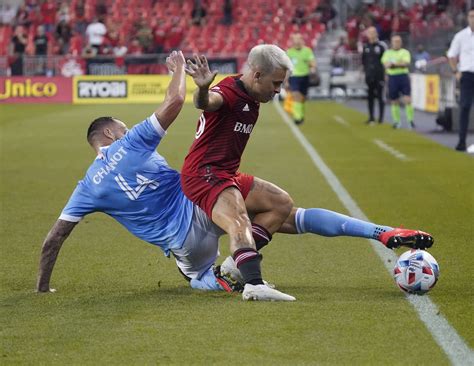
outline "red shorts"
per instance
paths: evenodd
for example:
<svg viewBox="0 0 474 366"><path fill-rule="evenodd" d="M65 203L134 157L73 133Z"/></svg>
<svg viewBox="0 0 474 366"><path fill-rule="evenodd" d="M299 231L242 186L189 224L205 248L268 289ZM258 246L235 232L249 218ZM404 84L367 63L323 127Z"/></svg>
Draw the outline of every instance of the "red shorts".
<svg viewBox="0 0 474 366"><path fill-rule="evenodd" d="M205 176L197 176L199 177L181 175L181 185L184 193L191 201L197 205L212 219L212 210L221 192L228 187L236 187L241 193L245 201L254 181L254 176L238 172L232 178L219 178L215 177L210 178Z"/></svg>

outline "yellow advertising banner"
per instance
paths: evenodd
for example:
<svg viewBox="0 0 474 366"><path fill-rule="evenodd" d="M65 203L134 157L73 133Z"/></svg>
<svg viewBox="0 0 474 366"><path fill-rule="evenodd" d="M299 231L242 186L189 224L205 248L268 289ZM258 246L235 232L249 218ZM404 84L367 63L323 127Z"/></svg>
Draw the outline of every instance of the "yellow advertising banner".
<svg viewBox="0 0 474 366"><path fill-rule="evenodd" d="M161 103L164 99L167 87L171 79L171 75L122 75L100 76L89 75L85 76L75 76L73 79L73 104L98 104L121 103ZM187 89L186 98L186 102L192 102L193 94L196 87L191 77L187 76L186 85ZM218 75L215 82L222 80L227 75Z"/></svg>
<svg viewBox="0 0 474 366"><path fill-rule="evenodd" d="M439 112L440 84L440 80L439 75L426 75L425 81L426 83L425 106L425 110L429 112Z"/></svg>

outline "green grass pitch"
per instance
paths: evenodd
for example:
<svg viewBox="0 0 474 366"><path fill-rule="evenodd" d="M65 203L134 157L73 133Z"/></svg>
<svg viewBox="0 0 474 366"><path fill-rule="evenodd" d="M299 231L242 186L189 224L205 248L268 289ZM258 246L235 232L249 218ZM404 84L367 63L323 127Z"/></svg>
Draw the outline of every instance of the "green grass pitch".
<svg viewBox="0 0 474 366"><path fill-rule="evenodd" d="M366 240L353 238L326 238L309 235L299 236L275 235L273 242L263 250L263 276L297 299L295 303L246 303L237 295L222 293L203 293L191 290L176 269L173 260L166 259L158 249L135 238L112 219L102 214L91 215L78 225L61 250L52 279L56 294L38 295L34 291L39 252L44 238L94 156L84 137L90 120L100 115L114 115L131 126L153 113L153 105L76 106L44 105L0 105L0 269L0 364L91 364L299 364L345 365L364 364L406 364L407 357L416 364L449 364L448 359L437 345ZM474 344L473 304L474 224L474 160L409 131L394 131L387 126L365 127L365 116L338 104L315 102L307 105L307 119L301 129L367 216L378 223L424 229L434 235L436 242L431 252L441 265L440 280L430 295L442 313L471 348ZM265 105L243 158L242 170L278 184L290 193L298 207L320 207L345 212L343 206L271 104ZM158 149L173 167L179 168L194 136L198 112L187 105ZM377 138L410 157L411 161L402 162L373 143ZM347 127L334 122L334 113L348 121ZM225 238L221 246L222 255L229 254Z"/></svg>

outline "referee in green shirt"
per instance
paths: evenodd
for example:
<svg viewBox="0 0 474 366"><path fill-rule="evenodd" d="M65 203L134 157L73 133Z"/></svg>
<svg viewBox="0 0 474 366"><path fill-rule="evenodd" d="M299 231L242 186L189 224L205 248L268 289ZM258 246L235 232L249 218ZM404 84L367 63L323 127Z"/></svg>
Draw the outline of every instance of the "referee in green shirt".
<svg viewBox="0 0 474 366"><path fill-rule="evenodd" d="M312 50L304 44L303 36L299 33L292 34L292 47L287 50L287 53L292 62L294 67L289 82L290 89L293 99L292 113L295 124L299 124L303 123L305 113L304 108L304 104L309 85L309 74L316 74L316 61Z"/></svg>
<svg viewBox="0 0 474 366"><path fill-rule="evenodd" d="M415 127L413 120L414 116L414 111L411 102L411 88L409 76L409 67L411 60L410 52L402 47L402 38L398 35L393 35L391 38L391 49L384 52L381 60L386 70L388 77L388 92L391 103L391 109L393 121L393 128L400 128L400 96L404 104L408 124L411 128Z"/></svg>

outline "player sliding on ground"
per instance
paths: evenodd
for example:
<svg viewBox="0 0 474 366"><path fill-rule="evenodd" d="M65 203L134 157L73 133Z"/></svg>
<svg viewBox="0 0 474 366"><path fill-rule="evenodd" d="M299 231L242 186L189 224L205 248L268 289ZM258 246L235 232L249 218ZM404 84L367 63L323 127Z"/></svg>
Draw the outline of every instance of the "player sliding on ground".
<svg viewBox="0 0 474 366"><path fill-rule="evenodd" d="M151 116L128 131L124 123L112 117L101 117L92 122L88 130L87 138L97 157L88 169L85 178L80 181L59 218L46 237L42 249L37 284L37 292L55 292L49 287L52 272L61 247L78 222L85 216L94 212L103 212L114 218L137 237L151 244L159 246L167 255L172 253L180 270L190 281L191 287L210 290L239 289L235 282L240 280L240 273L230 257L224 262L221 272L213 267L218 255L218 239L224 233L206 216L202 210L187 199L181 190L179 173L169 167L164 158L155 151L165 132L181 110L185 95L184 59L181 53L173 52L167 60L167 65L174 73L164 101ZM288 233L299 233L310 232L326 236L343 235L377 238L389 247L401 245L412 247L422 247L431 245L431 241L419 241L419 232L411 232L411 236L406 235L407 231L400 232L391 228L368 223L329 211L318 209L293 209L279 230ZM266 187L271 189L272 194L281 195L291 202L289 196L276 186L267 183ZM258 196L264 187L256 177L251 193ZM262 212L263 208L248 207L251 216L258 212ZM259 247L268 242L268 238L257 242Z"/></svg>
<svg viewBox="0 0 474 366"><path fill-rule="evenodd" d="M205 56L194 56L194 61L188 60L186 72L192 76L197 87L194 97L195 107L204 111L199 119L195 139L185 160L181 177L181 184L185 195L205 212L209 218L229 235L232 256L245 284L242 298L260 300L293 300L293 297L273 290L263 282L260 264L262 257L258 251L271 240L272 234L279 230L292 233L311 232L333 235L352 235L379 238L390 246L395 245L401 241L421 246L429 246L432 240L429 234L408 230L379 227L354 220L341 226L348 218L328 211L314 210L306 211L293 209L293 202L287 193L270 183L238 171L244 149L257 121L260 103L268 103L281 91L282 85L292 71L292 64L287 54L276 45L260 45L253 47L248 56L246 70L242 75L227 77L209 90L217 72L211 72ZM390 230L392 234L379 237L381 233ZM251 222L248 213L255 213ZM321 227L321 222L327 223L328 227Z"/></svg>

